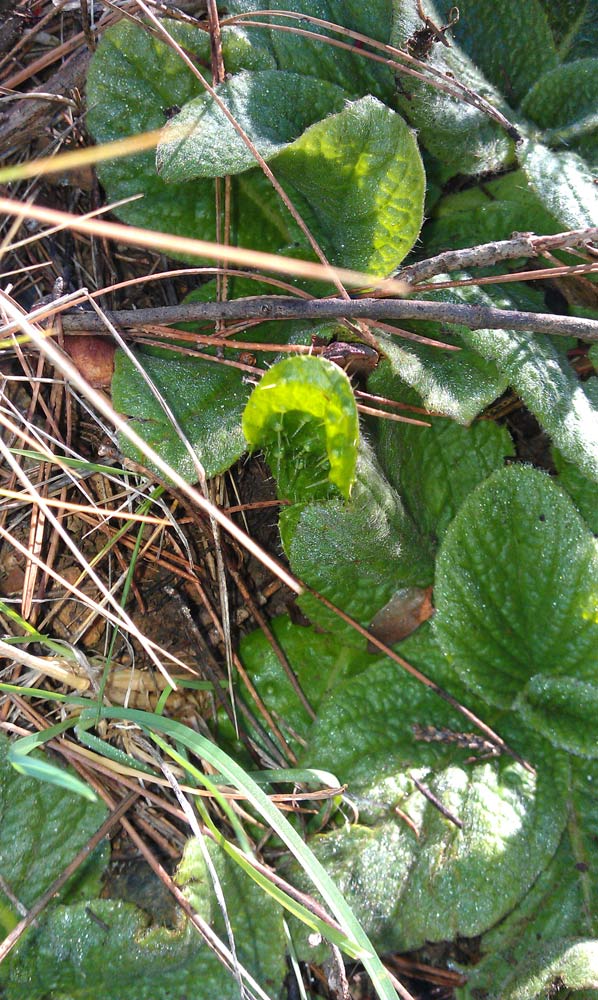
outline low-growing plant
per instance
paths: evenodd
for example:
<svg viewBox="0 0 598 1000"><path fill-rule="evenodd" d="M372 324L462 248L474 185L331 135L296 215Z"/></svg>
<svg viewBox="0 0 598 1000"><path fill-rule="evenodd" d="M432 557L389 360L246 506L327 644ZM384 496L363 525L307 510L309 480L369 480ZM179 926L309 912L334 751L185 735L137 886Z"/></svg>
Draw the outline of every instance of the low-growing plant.
<svg viewBox="0 0 598 1000"><path fill-rule="evenodd" d="M262 449L277 486L281 545L299 586L304 625L283 614L271 626L314 713L309 711L262 631L244 637L240 657L273 717L282 720L299 769L331 772L346 790L346 804L321 830L319 815L304 828L314 868L295 852L279 854L278 871L291 885L312 892L315 868L331 877L379 953L444 948L443 960L463 973L458 998L520 1000L568 994L581 997L598 988L596 821L598 671L598 390L596 346L587 351L583 379L572 364L577 330L598 341L591 245L569 286L561 271L581 263L575 234L554 243L557 288L527 281L535 252L519 252L508 275L497 243L518 233L551 235L584 229L588 246L598 224L597 33L594 2L461 0L458 21L450 3L382 2L277 2L261 14L254 0L229 0L221 28L225 80L208 92L169 38L210 78L210 35L200 26L163 20L161 30L122 20L103 34L88 79L89 130L99 144L165 126L157 151L105 162L97 170L109 201L143 195L116 210L126 222L176 235L213 241L223 231L213 192L219 178L231 178L229 241L244 247L329 264L371 276L372 290L394 275L410 297L439 310L392 329L384 317L355 319L356 291L336 323L307 311L291 322L247 324L235 340L268 345L273 365L248 377L239 347L212 358L183 356L177 335L116 355L111 399L144 441L191 483L198 471L181 431L209 477L227 470L248 450ZM119 997L237 996L238 986L183 927L140 934L138 912L103 902L102 917L110 923L116 964L123 937L130 942ZM227 897L242 966L274 997L284 983L285 911L222 854L209 847ZM68 898L5 964L8 1000L26 996L112 997L112 983L77 985L79 956L72 950L56 958L66 928L85 918L83 903ZM413 422L359 417L359 404L373 402L339 366L321 355L323 344L366 342L380 356L366 391L407 408ZM516 442L490 406L510 388L546 433L541 469L517 460ZM206 921L217 908L206 882L206 859L190 844L179 878ZM326 956L303 912L287 916L295 957L312 962ZM269 303L268 276L229 279L230 298ZM155 725L128 712L149 733L164 733L207 760L199 737L190 748L175 723ZM495 248L431 266L420 264L434 255L492 242ZM553 338L542 332L548 293L560 308ZM84 940L85 961L95 964L105 946L97 931ZM198 315L217 294L212 281L193 294ZM335 912L349 947L368 943ZM296 279L297 303L317 293L314 281ZM121 436L122 451L144 463L143 451ZM223 740L230 754L241 752L225 725ZM264 166L284 189L286 204L272 187ZM325 294L347 295L333 276ZM297 355L276 356L287 345L297 345ZM138 968L151 968L141 989Z"/></svg>

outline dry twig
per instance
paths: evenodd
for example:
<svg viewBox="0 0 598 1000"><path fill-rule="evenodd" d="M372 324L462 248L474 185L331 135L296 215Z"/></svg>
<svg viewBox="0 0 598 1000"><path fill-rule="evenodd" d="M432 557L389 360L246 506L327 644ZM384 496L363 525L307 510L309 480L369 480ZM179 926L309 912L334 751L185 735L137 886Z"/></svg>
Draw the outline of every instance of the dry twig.
<svg viewBox="0 0 598 1000"><path fill-rule="evenodd" d="M268 320L303 319L319 322L331 319L351 318L368 319L423 320L464 326L470 329L505 329L561 336L571 336L587 341L598 341L598 321L582 318L466 304L398 299L368 298L345 300L335 298L304 300L283 296L258 296L223 302L196 302L180 305L146 309L114 311L105 315L118 327L139 327L151 324L167 325L185 322L252 319ZM106 330L99 317L80 313L64 316L62 321L65 332L85 331L100 332ZM0 335L8 332L10 327L0 329Z"/></svg>
<svg viewBox="0 0 598 1000"><path fill-rule="evenodd" d="M516 233L511 240L496 241L473 247L447 251L425 260L407 266L397 271L394 275L412 286L436 275L458 270L466 270L472 267L486 267L509 259L537 257L550 250L571 248L598 240L598 226L587 229L563 232L552 236L537 236L531 233Z"/></svg>

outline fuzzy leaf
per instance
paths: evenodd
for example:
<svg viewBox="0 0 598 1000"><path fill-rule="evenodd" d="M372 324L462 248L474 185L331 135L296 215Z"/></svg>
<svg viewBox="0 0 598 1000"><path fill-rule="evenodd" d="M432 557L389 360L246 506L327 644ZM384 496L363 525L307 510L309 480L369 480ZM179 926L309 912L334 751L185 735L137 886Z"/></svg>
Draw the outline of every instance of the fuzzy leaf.
<svg viewBox="0 0 598 1000"><path fill-rule="evenodd" d="M301 579L365 625L369 624L375 613L386 604L394 592L402 586L414 585L425 586L430 582L432 568L430 550L417 533L398 496L383 475L369 447L362 441L358 458L357 475L349 503L336 500L299 504L282 509L280 520L282 540L293 571ZM313 622L325 626L339 638L343 636L350 645L364 643L351 628L343 624L306 593L299 602Z"/></svg>
<svg viewBox="0 0 598 1000"><path fill-rule="evenodd" d="M553 449L553 459L559 474L558 482L566 491L594 534L598 536L598 484L581 474L575 464L566 461L558 449Z"/></svg>
<svg viewBox="0 0 598 1000"><path fill-rule="evenodd" d="M398 491L422 534L437 538L442 536L468 494L494 470L503 466L505 459L515 453L508 429L483 419L466 428L450 421L431 417L427 419L432 426L426 429L381 420L376 427L377 454L390 481Z"/></svg>
<svg viewBox="0 0 598 1000"><path fill-rule="evenodd" d="M485 114L461 100L455 99L425 83L399 76L400 85L397 89L397 104L418 132L421 142L437 160L440 180L445 180L457 173L474 174L499 170L512 161L514 153L513 143L502 129ZM510 114L502 99L500 89L493 86L459 44L455 34L450 49L437 44L428 59L429 65L443 72L453 74L455 78L485 98L491 104ZM393 45L404 49L408 39L423 26L414 3L393 4L394 21L391 41ZM437 24L443 23L437 5L427 0L425 12ZM466 27L471 30L471 18Z"/></svg>
<svg viewBox="0 0 598 1000"><path fill-rule="evenodd" d="M241 416L248 394L239 370L196 358L162 358L139 354L138 358L146 372L167 402L209 477L225 471L242 455L246 447L241 428ZM112 387L114 408L130 417L132 426L172 467L191 482L197 481L197 473L192 459L171 421L139 372L123 352L117 350ZM123 452L136 461L147 464L142 455L124 437L120 443Z"/></svg>
<svg viewBox="0 0 598 1000"><path fill-rule="evenodd" d="M596 111L598 104L598 58L587 58L563 65L551 70L541 77L527 95L522 105L522 112L544 131L543 141L552 147L565 146L580 154L593 167L598 161L598 115Z"/></svg>
<svg viewBox="0 0 598 1000"><path fill-rule="evenodd" d="M425 174L414 134L401 117L372 97L365 97L308 129L303 135L274 159L272 165L276 174L291 184L302 200L299 206L305 219L321 239L332 263L340 264L384 277L396 267L414 244L422 225L425 184Z"/></svg>
<svg viewBox="0 0 598 1000"><path fill-rule="evenodd" d="M504 94L511 107L516 107L534 82L545 72L557 65L557 55L547 18L538 0L528 0L523 4L516 0L502 0L500 10L482 0L461 0L459 7L460 18L452 33L456 44L460 45L489 81ZM450 18L451 0L437 0L437 8L443 24Z"/></svg>
<svg viewBox="0 0 598 1000"><path fill-rule="evenodd" d="M591 170L580 156L572 152L554 152L540 143L528 142L519 155L522 169L531 186L536 192L549 212L559 223L563 230L591 227L598 224L598 192Z"/></svg>
<svg viewBox="0 0 598 1000"><path fill-rule="evenodd" d="M480 353L489 362L493 362L537 419L567 460L572 461L583 474L598 482L598 407L577 377L568 362L557 349L549 337L505 330L463 331L462 336L469 346ZM506 296L486 295L479 289L455 289L451 295L454 301L496 305L505 309L513 306L513 300Z"/></svg>
<svg viewBox="0 0 598 1000"><path fill-rule="evenodd" d="M112 141L165 126L171 107L181 107L203 92L196 78L171 48L148 32L124 19L104 33L90 66L87 84L89 111L87 121L90 131L97 143ZM141 194L142 198L119 208L116 213L126 222L159 231L208 240L216 239L214 182L204 180L168 185L156 173L154 152L150 150L140 154L98 164L98 175L110 201ZM271 185L260 171L232 180L232 198L236 210L232 212L231 242L247 247L256 246L264 250L276 250L298 238L299 232L285 208L273 202ZM273 59L251 44L244 34L223 29L224 58L229 73L244 68L271 68ZM200 62L209 60L209 43L203 31L172 21L166 21L169 32L190 54L197 54Z"/></svg>
<svg viewBox="0 0 598 1000"><path fill-rule="evenodd" d="M555 459L559 472L559 482L568 493L596 537L598 537L598 487L596 483L581 475L575 466L571 463L565 463L560 459Z"/></svg>
<svg viewBox="0 0 598 1000"><path fill-rule="evenodd" d="M48 995L89 1000L178 1000L182 996L198 994L226 1000L237 1000L240 989L235 981L188 923L182 921L173 930L151 925L149 916L129 903L105 899L49 910L0 969L7 1000L44 1000ZM238 958L268 991L275 995L285 975L283 925L278 907L233 862L212 847L213 860L228 907ZM198 845L189 841L177 878L197 913L226 941L226 931Z"/></svg>
<svg viewBox="0 0 598 1000"><path fill-rule="evenodd" d="M495 331L497 335L492 345L488 336L482 348L481 337L472 336L471 341L476 340L478 347L485 356L493 359L502 370L510 376L510 383L562 453L579 470L594 482L598 482L598 408L592 401L572 370L547 337L519 335L509 331Z"/></svg>
<svg viewBox="0 0 598 1000"><path fill-rule="evenodd" d="M319 78L341 86L349 95L360 96L369 93L390 104L395 87L393 71L388 67L363 57L362 47L355 45L353 51L342 50L326 43L327 36L338 39L339 33L325 30L321 25L282 17L268 17L260 14L259 20L266 27L246 29L255 45L257 41L268 53L277 68ZM273 0L268 5L268 10L275 11L291 10L320 18L383 42L389 42L391 23L391 7L387 0L372 0L366 6L358 0L293 0L292 5L286 0ZM226 10L232 14L264 10L263 5L257 0L229 0ZM303 33L311 32L316 36L313 41L305 34L301 35L268 29L268 24L300 27ZM348 38L341 36L343 41L350 42Z"/></svg>
<svg viewBox="0 0 598 1000"><path fill-rule="evenodd" d="M478 935L506 915L518 901L554 852L564 817L563 811L550 805L547 787L538 790L520 766L512 763L500 767L485 763L472 768L448 767L436 775L415 767L412 772L463 825L461 831L424 798L409 776L402 774L369 791L374 800L387 796L387 820L371 828L349 827L312 842L314 853L332 874L381 951L405 951L425 944ZM407 814L419 833L419 842L401 817L391 818L393 805Z"/></svg>
<svg viewBox="0 0 598 1000"><path fill-rule="evenodd" d="M516 170L496 179L458 193L445 195L435 208L432 218L425 228L426 255L502 239L509 239L514 231L531 231L536 233L551 234L560 231L559 223L551 216L539 195L530 185L522 170ZM543 298L538 305L539 312L544 310ZM486 273L483 269L476 269L476 273Z"/></svg>
<svg viewBox="0 0 598 1000"><path fill-rule="evenodd" d="M341 111L347 95L341 88L314 78L276 69L254 72L243 72L217 87L217 94L267 162L314 123L331 113ZM169 123L157 151L157 172L168 182L188 181L201 177L215 177L240 173L256 166L256 159L223 112L209 94L203 94L185 105L184 109Z"/></svg>
<svg viewBox="0 0 598 1000"><path fill-rule="evenodd" d="M554 35L560 58L567 61L571 61L595 55L598 42L598 28L595 15L596 11L595 0L540 0Z"/></svg>
<svg viewBox="0 0 598 1000"><path fill-rule="evenodd" d="M208 842L206 846L222 889L239 960L271 996L276 996L286 975L285 942L281 908L229 857L215 845ZM188 841L177 872L177 882L184 887L185 894L195 909L204 910L208 907L211 911L210 923L222 940L227 941L225 922L198 842L193 838ZM237 1000L239 988L230 972L226 970L205 945L201 944L192 974L187 978L192 991L200 982L202 995Z"/></svg>
<svg viewBox="0 0 598 1000"><path fill-rule="evenodd" d="M424 726L429 722L457 733L470 726L460 714L397 664L384 657L370 653L367 658L370 664L369 668L354 675L345 674L322 701L305 750L301 756L302 761L319 761L321 767L331 766L341 782L350 782L352 795L360 791L367 797L367 789L384 779L412 766L434 769L451 764L461 765L471 753L455 744L415 740L412 725ZM459 696L461 691L448 661L436 639L429 623L425 623L410 637L395 647L402 657L437 683ZM469 708L475 711L484 710L484 704L463 689ZM366 808L364 823L372 822L380 816L375 809L373 814Z"/></svg>
<svg viewBox="0 0 598 1000"><path fill-rule="evenodd" d="M523 960L504 976L509 964L501 955L502 962L499 968L497 977L491 978L484 967L474 970L474 980L467 992L458 990L458 997L472 998L482 995L489 1000L544 1000L552 996L565 996L570 1000L587 1000L590 993L594 996L598 988L598 940L576 940L562 937L558 941L535 943ZM554 906L554 900L550 900L550 907Z"/></svg>
<svg viewBox="0 0 598 1000"><path fill-rule="evenodd" d="M43 1000L47 997L70 997L85 1000L175 1000L167 984L174 970L179 979L179 969L193 953L193 940L188 932L175 934L162 928L148 931L149 917L131 904L103 899L96 899L72 906L60 906L45 912L37 926L32 929L0 969L7 1000Z"/></svg>
<svg viewBox="0 0 598 1000"><path fill-rule="evenodd" d="M424 175L415 139L401 118L371 97L316 125L276 158L275 169L332 262L385 275L398 265L417 237L422 222ZM107 32L95 55L89 77L90 127L97 141L107 141L164 125L173 97L180 107L199 95L199 84L168 47L129 23L123 22ZM112 200L140 193L145 197L118 210L122 218L134 224L182 235L216 239L213 183L209 180L190 180L167 186L157 173L151 152L136 157L109 162L100 167L100 177ZM273 198L269 182L258 168L237 178L232 187L231 242L260 249L282 251L289 247L296 256L311 250L286 209ZM289 75L270 71L275 57L259 45L254 53L243 32L224 30L224 57L229 71L258 67L264 72L242 74L223 86L243 104L256 80L276 80L276 91L288 93ZM312 77L296 76L293 88L293 122L279 133L270 124L267 146L272 154L278 142L295 136L296 129L341 106L343 93L355 94L355 86L346 91L317 79L316 66ZM211 163L200 166L200 173L249 167L245 146L236 144L232 160L218 141L219 156L227 155L226 163L211 156L214 114L207 115L210 127L200 147ZM258 130L266 128L267 108L252 103L251 121L242 115L249 129L259 121ZM194 172L187 156L176 164L176 177L187 177ZM180 39L192 52L206 42L194 35ZM296 106L297 89L305 93L303 115ZM352 208L352 212L337 213L339 197ZM207 105L203 95L185 116ZM169 158L169 172L173 175L174 159Z"/></svg>
<svg viewBox="0 0 598 1000"><path fill-rule="evenodd" d="M272 366L254 390L243 412L243 432L252 448L261 447L277 480L279 495L295 500L302 498L308 493L315 497L327 494L327 484L333 484L345 498L349 497L355 474L359 430L356 403L348 378L341 369L325 359L305 355L285 359Z"/></svg>
<svg viewBox="0 0 598 1000"><path fill-rule="evenodd" d="M598 710L598 686L570 677L547 677L543 675L533 676L517 699L516 706L526 723L544 735L553 745L570 753L592 758L598 757L598 744L595 731L595 721Z"/></svg>
<svg viewBox="0 0 598 1000"><path fill-rule="evenodd" d="M593 855L592 832L596 820L595 797L592 785L598 776L595 762L577 760L575 764L583 767L584 773L578 776L573 772L569 799L572 818L555 856L517 907L498 925L483 937L481 943L482 961L467 970L468 984L457 993L460 1000L476 1000L481 996L494 1000L503 1000L506 988L517 988L519 975L522 985L533 968L538 975L544 969L548 970L555 955L568 948L572 941L595 938L598 932L597 886L595 870L589 861ZM590 795L585 794L585 804L580 812L581 802L578 793L578 785L590 783ZM521 994L529 1000L536 995L533 991ZM541 991L540 997L544 1000L546 993Z"/></svg>
<svg viewBox="0 0 598 1000"><path fill-rule="evenodd" d="M311 705L317 711L321 702L345 677L352 676L370 667L372 662L371 654L342 645L334 635L329 635L312 626L294 624L285 614L273 620L271 628ZM240 646L240 656L258 691L271 712L285 721L290 733L296 733L305 738L313 721L298 697L267 637L259 629L242 638ZM303 745L289 737L291 744L298 753Z"/></svg>
<svg viewBox="0 0 598 1000"><path fill-rule="evenodd" d="M534 761L538 765L538 780L518 764L504 757L494 762L466 762L473 752L452 744L416 741L412 726L445 726L455 734L463 731L463 719L435 695L387 660L376 660L370 670L341 683L324 702L301 761L307 766L323 767L334 759L337 777L349 783L349 795L359 811L360 823L314 838L310 844L360 914L377 946L385 951L408 950L429 942L476 935L503 918L526 892L555 853L566 819L566 803L557 793L563 778L550 765L550 748L536 743ZM463 825L460 830L417 790L413 776L426 786ZM415 637L401 646L401 653L418 646L423 656L425 643Z"/></svg>
<svg viewBox="0 0 598 1000"><path fill-rule="evenodd" d="M10 744L4 736L0 736L0 814L2 818L2 836L0 840L0 871L14 893L26 907L30 907L49 886L106 818L106 808L100 803L92 803L75 794L66 792L61 788L20 775L6 760ZM98 881L101 869L105 865L107 850L102 845L70 882L66 891L72 898L83 887L88 891ZM0 888L0 938L11 929L10 905ZM32 759L43 760L43 755L35 752Z"/></svg>
<svg viewBox="0 0 598 1000"><path fill-rule="evenodd" d="M508 380L498 369L492 360L481 357L475 349L470 349L467 340L470 332L458 326L453 333L444 332L439 338L437 324L417 322L407 324L417 333L460 347L459 351L447 351L411 341L388 337L386 333L376 332L386 356L368 381L370 391L401 401L405 392L405 384L415 390L426 408L444 414L464 425L469 424L479 412L496 399L507 388ZM422 298L438 299L441 293L435 293ZM444 300L452 301L450 294L442 293Z"/></svg>
<svg viewBox="0 0 598 1000"><path fill-rule="evenodd" d="M587 996L586 990L598 991L598 941L586 940L584 941L561 941L549 950L538 946L536 954L528 959L523 968L511 973L502 984L500 995L503 1000L542 1000L554 990L581 990L580 999ZM568 992L568 997L573 997L572 992Z"/></svg>
<svg viewBox="0 0 598 1000"><path fill-rule="evenodd" d="M512 467L495 473L467 498L446 534L437 561L434 627L438 640L465 684L489 704L509 709L532 676L568 677L593 682L597 664L598 621L596 594L598 583L598 555L595 542L568 498L559 491L545 474L530 468Z"/></svg>

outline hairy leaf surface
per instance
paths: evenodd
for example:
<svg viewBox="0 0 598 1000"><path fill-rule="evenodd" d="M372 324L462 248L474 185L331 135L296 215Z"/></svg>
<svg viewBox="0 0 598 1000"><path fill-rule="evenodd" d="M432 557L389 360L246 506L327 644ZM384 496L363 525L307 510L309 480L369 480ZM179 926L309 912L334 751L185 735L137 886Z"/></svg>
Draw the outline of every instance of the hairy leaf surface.
<svg viewBox="0 0 598 1000"><path fill-rule="evenodd" d="M60 788L19 774L6 760L10 742L2 735L0 741L0 814L2 818L2 836L0 840L0 871L15 895L25 907L30 907L58 876L106 818L106 809L100 802L93 803ZM91 858L67 885L67 894L72 900L81 890L92 893L97 890L100 871L106 860L106 848L100 846ZM0 938L9 932L18 918L10 903L0 888Z"/></svg>
<svg viewBox="0 0 598 1000"><path fill-rule="evenodd" d="M496 472L467 498L446 534L437 561L435 596L437 613L433 623L439 641L466 685L491 705L509 708L534 675L572 678L593 683L598 662L598 614L595 603L598 584L598 555L595 542L570 500L552 484L547 474L526 467L513 467Z"/></svg>
<svg viewBox="0 0 598 1000"><path fill-rule="evenodd" d="M348 94L340 88L315 78L278 70L266 70L255 72L242 72L216 88L217 95L257 149L266 162L301 135L309 126L331 113L341 111ZM256 166L256 158L225 114L209 94L203 94L186 104L184 108L168 125L157 151L157 170L167 182L189 181L200 177L214 177L240 173Z"/></svg>
<svg viewBox="0 0 598 1000"><path fill-rule="evenodd" d="M239 370L196 358L162 358L138 354L138 361L167 404L208 477L226 470L242 455L246 447L241 428L241 415L249 393ZM172 421L140 372L125 354L119 350L116 355L112 391L115 408L129 417L136 432L178 472L191 482L197 481L198 475L193 459ZM122 451L136 461L147 464L142 454L123 437L121 444Z"/></svg>
<svg viewBox="0 0 598 1000"><path fill-rule="evenodd" d="M468 494L493 471L503 465L506 458L514 454L513 445L508 430L487 420L481 420L468 427L461 426L449 420L427 417L432 427L424 428L381 421L376 428L377 451L382 465L389 479L402 497L411 515L423 534L438 538L442 536Z"/></svg>

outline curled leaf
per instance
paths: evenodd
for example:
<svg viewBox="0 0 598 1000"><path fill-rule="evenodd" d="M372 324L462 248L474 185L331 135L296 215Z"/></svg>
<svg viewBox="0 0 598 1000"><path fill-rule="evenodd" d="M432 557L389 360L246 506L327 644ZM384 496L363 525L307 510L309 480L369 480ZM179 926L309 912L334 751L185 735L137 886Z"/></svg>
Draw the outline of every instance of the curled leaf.
<svg viewBox="0 0 598 1000"><path fill-rule="evenodd" d="M252 448L262 447L278 482L279 493L303 499L306 495L315 498L322 495L322 487L334 486L348 499L355 474L358 438L358 420L355 399L347 376L335 365L323 359L309 356L298 356L280 361L269 370L252 393L243 415L243 432Z"/></svg>

